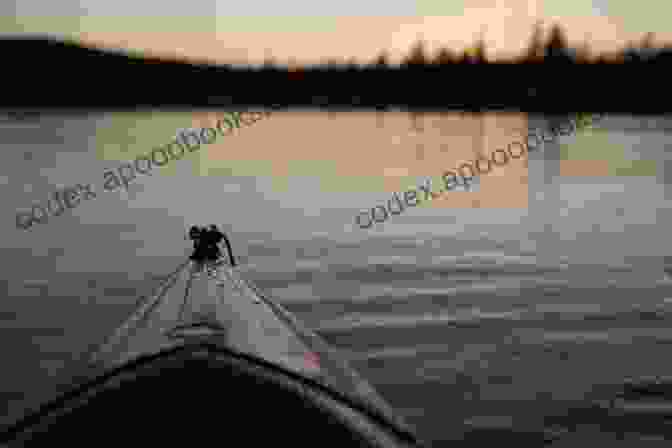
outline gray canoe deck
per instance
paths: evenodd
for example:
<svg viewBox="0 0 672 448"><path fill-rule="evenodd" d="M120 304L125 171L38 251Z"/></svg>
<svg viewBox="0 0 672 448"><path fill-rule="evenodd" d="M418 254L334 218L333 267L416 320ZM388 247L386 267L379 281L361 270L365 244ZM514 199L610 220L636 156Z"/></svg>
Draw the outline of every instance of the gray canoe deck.
<svg viewBox="0 0 672 448"><path fill-rule="evenodd" d="M95 373L117 367L140 356L179 346L198 339L198 328L192 324L203 323L220 328L221 332L207 334L207 340L234 350L259 357L322 383L376 409L389 420L403 428L410 429L383 399L331 347L277 303L266 296L237 272L237 268L223 264L198 272L190 263L186 263L157 288L157 293L144 302L91 357L88 364L91 371ZM170 337L176 333L175 329L187 325L193 326L180 332L183 337Z"/></svg>
<svg viewBox="0 0 672 448"><path fill-rule="evenodd" d="M222 327L221 343L235 350L261 357L303 374L319 374L319 367L314 360L315 356L275 314L257 294L245 284L232 267L222 265L210 271L197 271L190 265L186 265L180 271L161 285L156 294L140 306L93 357L93 364L103 364L108 368L120 365L137 357L180 345L183 339L171 337L171 329L192 324L207 323Z"/></svg>

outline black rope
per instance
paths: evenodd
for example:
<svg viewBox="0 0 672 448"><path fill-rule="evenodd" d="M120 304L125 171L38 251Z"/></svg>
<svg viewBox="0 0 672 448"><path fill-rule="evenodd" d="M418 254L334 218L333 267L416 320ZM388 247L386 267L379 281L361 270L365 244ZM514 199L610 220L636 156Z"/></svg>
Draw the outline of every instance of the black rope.
<svg viewBox="0 0 672 448"><path fill-rule="evenodd" d="M232 267L236 266L236 265L235 261L230 242L227 236L225 234L224 237L224 241L226 245L228 254L229 256L230 263Z"/></svg>
<svg viewBox="0 0 672 448"><path fill-rule="evenodd" d="M181 322L183 318L183 314L186 307L187 301L191 287L193 279L194 273L194 268L190 269L189 276L185 287L184 300L179 312L178 319Z"/></svg>

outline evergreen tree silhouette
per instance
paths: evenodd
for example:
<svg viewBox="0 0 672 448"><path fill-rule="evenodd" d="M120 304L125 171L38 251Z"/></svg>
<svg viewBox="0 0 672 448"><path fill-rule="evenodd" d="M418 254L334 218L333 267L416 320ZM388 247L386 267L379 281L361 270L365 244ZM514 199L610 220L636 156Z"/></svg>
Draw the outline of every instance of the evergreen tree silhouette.
<svg viewBox="0 0 672 448"><path fill-rule="evenodd" d="M639 52L637 51L636 46L634 42L630 41L625 49L624 48L623 55L625 60L631 62L637 62L641 61L641 56Z"/></svg>
<svg viewBox="0 0 672 448"><path fill-rule="evenodd" d="M535 22L534 29L528 47L524 55L524 60L531 62L540 62L543 58L544 43L543 34L543 30L540 22Z"/></svg>
<svg viewBox="0 0 672 448"><path fill-rule="evenodd" d="M648 32L643 38L641 47L645 49L653 49L654 47L654 33L652 32Z"/></svg>
<svg viewBox="0 0 672 448"><path fill-rule="evenodd" d="M387 65L388 58L387 54L387 51L383 51L376 59L376 65L388 66Z"/></svg>
<svg viewBox="0 0 672 448"><path fill-rule="evenodd" d="M277 68L277 67L274 60L272 56L268 55L264 58L264 61L262 67L263 70L273 70Z"/></svg>
<svg viewBox="0 0 672 448"><path fill-rule="evenodd" d="M642 61L644 53L640 50L656 50L653 32L646 33L638 44L630 43L613 54L601 53L592 53L589 43L585 40L579 47L570 47L565 31L559 23L552 24L546 39L542 20L534 24L529 43L520 56L514 56L508 62L521 63L548 63L607 64ZM425 40L420 39L410 48L407 56L402 59L400 66L393 67L390 62L390 57L387 51L382 51L372 60L362 66L353 58L340 62L330 59L318 66L320 70L330 70L361 71L362 68L386 71L391 70L403 70L411 68L443 67L458 64L490 64L487 58L485 41L482 33L473 45L461 51L457 51L441 46L431 58L427 53ZM265 59L263 68L278 69L273 59ZM661 45L659 50L672 51L672 44ZM302 67L291 66L286 69L291 72L300 71ZM300 76L299 72L293 75Z"/></svg>
<svg viewBox="0 0 672 448"><path fill-rule="evenodd" d="M335 70L339 68L340 66L339 61L333 58L328 58L326 61L326 68L329 70Z"/></svg>
<svg viewBox="0 0 672 448"><path fill-rule="evenodd" d="M388 68L389 64L389 59L387 51L383 51L374 61L374 66L377 68Z"/></svg>
<svg viewBox="0 0 672 448"><path fill-rule="evenodd" d="M442 47L436 54L435 58L433 62L436 66L443 66L447 65L454 64L456 60L456 57L454 53L444 47Z"/></svg>
<svg viewBox="0 0 672 448"><path fill-rule="evenodd" d="M458 60L458 64L464 64L469 63L471 58L470 56L469 49L465 48L466 49L463 49L460 56Z"/></svg>
<svg viewBox="0 0 672 448"><path fill-rule="evenodd" d="M425 53L425 47L424 42L420 39L411 50L408 57L404 61L404 65L411 67L423 66L427 63L427 59Z"/></svg>
<svg viewBox="0 0 672 448"><path fill-rule="evenodd" d="M578 48L576 50L576 61L580 63L589 63L591 59L591 55L588 43L587 41L584 41L582 45Z"/></svg>
<svg viewBox="0 0 672 448"><path fill-rule="evenodd" d="M486 62L486 55L485 42L483 38L483 34L482 32L474 48L475 52L474 53L474 58L476 63L482 63Z"/></svg>
<svg viewBox="0 0 672 448"><path fill-rule="evenodd" d="M568 44L566 36L562 29L558 24L554 24L551 29L549 38L545 48L545 54L544 56L554 62L571 62L571 58L568 52Z"/></svg>

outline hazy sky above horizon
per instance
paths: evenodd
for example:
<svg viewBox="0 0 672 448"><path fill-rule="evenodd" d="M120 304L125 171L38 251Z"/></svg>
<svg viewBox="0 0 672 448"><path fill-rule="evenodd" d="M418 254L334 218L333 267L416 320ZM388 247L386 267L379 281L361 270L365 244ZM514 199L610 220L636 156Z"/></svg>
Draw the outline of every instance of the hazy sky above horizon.
<svg viewBox="0 0 672 448"><path fill-rule="evenodd" d="M647 32L654 32L661 41L672 42L672 28L665 21L672 11L672 3L650 0L631 2L620 0L479 0L468 2L453 0L399 0L392 2L343 0L339 2L308 2L304 0L286 0L282 2L248 2L226 3L221 0L198 0L187 2L157 2L153 0L142 2L94 0L58 0L46 3L35 0L23 0L18 4L0 6L0 28L6 33L47 33L72 37L109 46L216 61L257 62L270 54L281 60L314 60L329 57L353 57L359 60L370 60L382 50L387 50L394 58L402 54L419 38L425 39L431 48L441 45L456 48L468 47L482 32L491 55L503 56L520 51L526 44L535 22L541 21L545 26L556 21L566 27L570 40L579 43L587 40L597 50L606 51L618 48L629 40L638 40Z"/></svg>

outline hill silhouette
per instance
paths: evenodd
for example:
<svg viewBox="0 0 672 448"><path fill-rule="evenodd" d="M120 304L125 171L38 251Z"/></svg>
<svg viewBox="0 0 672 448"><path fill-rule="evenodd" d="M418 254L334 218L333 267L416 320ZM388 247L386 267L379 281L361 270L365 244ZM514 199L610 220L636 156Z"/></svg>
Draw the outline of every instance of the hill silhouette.
<svg viewBox="0 0 672 448"><path fill-rule="evenodd" d="M476 42L472 50L457 51L441 48L433 55L428 55L423 42L417 42L400 64L391 65L386 51L367 64L359 65L352 59L344 61L329 60L309 66L289 67L267 60L259 66L209 65L89 47L76 42L41 38L14 38L0 40L4 62L3 108L84 108L120 109L152 107L206 107L229 108L262 107L319 107L345 110L354 108L379 109L394 107L422 110L466 110L503 109L566 113L578 110L633 113L658 113L670 111L669 74L672 67L672 45L654 47L651 32L639 43L608 54L593 54L587 44L579 48L569 48L563 29L553 25L546 40L538 24L525 51L520 56L504 61L489 61L483 40Z"/></svg>

